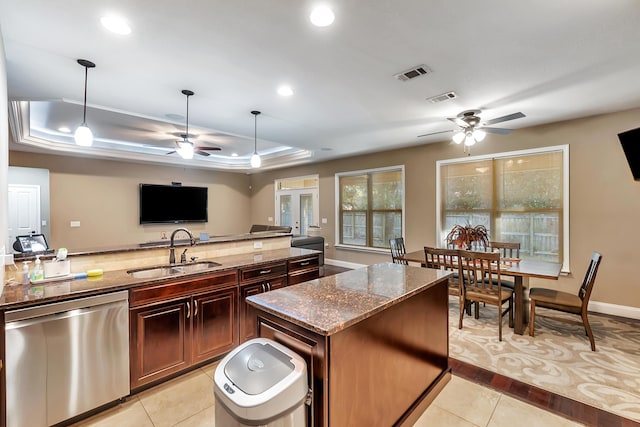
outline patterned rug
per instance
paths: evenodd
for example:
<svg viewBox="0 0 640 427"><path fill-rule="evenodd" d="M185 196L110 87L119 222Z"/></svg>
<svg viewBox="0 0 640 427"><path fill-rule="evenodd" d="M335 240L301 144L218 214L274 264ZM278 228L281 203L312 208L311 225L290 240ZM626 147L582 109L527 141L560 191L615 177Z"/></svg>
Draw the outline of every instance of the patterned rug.
<svg viewBox="0 0 640 427"><path fill-rule="evenodd" d="M529 337L528 328L522 336L513 334L513 330L508 328L506 316L503 320L503 342L498 342L497 308L492 306L481 307L479 320L465 315L463 329L458 330L458 301L450 298L450 357L518 380L636 421L640 421L640 322L590 314L589 320L594 333L597 352L591 352L589 341L582 327L536 317L536 337Z"/></svg>

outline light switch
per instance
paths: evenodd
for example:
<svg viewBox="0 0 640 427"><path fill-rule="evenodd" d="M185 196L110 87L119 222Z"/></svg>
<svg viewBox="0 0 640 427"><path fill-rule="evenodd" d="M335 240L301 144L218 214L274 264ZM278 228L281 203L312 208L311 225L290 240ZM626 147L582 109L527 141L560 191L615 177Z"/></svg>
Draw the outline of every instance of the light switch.
<svg viewBox="0 0 640 427"><path fill-rule="evenodd" d="M328 220L327 222L327 218L322 218L321 220L322 224L327 224Z"/></svg>
<svg viewBox="0 0 640 427"><path fill-rule="evenodd" d="M70 227L74 228L75 227L80 227L81 224L80 221L70 221Z"/></svg>
<svg viewBox="0 0 640 427"><path fill-rule="evenodd" d="M273 217L268 217L268 222L273 222Z"/></svg>

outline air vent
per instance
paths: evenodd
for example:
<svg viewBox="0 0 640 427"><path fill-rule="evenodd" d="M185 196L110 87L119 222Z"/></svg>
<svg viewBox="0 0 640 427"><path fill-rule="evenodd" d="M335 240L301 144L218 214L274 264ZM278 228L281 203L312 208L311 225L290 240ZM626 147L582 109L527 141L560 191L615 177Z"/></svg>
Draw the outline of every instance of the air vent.
<svg viewBox="0 0 640 427"><path fill-rule="evenodd" d="M419 65L410 69L394 75L395 78L402 81L406 81L432 72L430 68L425 65Z"/></svg>
<svg viewBox="0 0 640 427"><path fill-rule="evenodd" d="M451 91L452 92L449 92L434 96L426 99L428 101L432 103L437 103L457 98L457 94L455 92Z"/></svg>

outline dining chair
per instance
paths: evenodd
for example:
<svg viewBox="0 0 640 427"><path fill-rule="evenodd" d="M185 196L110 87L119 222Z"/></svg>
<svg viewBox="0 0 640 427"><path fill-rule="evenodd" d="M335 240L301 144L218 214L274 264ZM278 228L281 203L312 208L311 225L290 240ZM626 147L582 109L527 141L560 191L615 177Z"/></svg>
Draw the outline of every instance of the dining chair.
<svg viewBox="0 0 640 427"><path fill-rule="evenodd" d="M403 237L391 239L389 241L392 259L393 263L398 264L408 265L408 261L402 258L406 254L406 250Z"/></svg>
<svg viewBox="0 0 640 427"><path fill-rule="evenodd" d="M583 326L590 341L592 351L596 351L594 337L590 326L588 320L587 312L589 299L594 285L596 276L602 257L600 253L593 251L589 265L581 286L577 294L561 291L543 288L531 288L529 293L530 301L530 314L529 335L534 337L535 321L536 316L543 317L567 323L575 324ZM540 307L580 316L581 321L578 321L573 318L566 318L552 315L545 313L536 313L536 307Z"/></svg>
<svg viewBox="0 0 640 427"><path fill-rule="evenodd" d="M499 341L502 341L502 326L503 318L507 313L509 327L513 327L513 290L502 286L499 253L468 251L460 250L458 258L464 285L462 297L465 305L471 303L475 304L475 318L479 319L479 302L498 307L498 321ZM461 330L463 323L463 309L460 313L459 327ZM506 302L507 308L503 309Z"/></svg>
<svg viewBox="0 0 640 427"><path fill-rule="evenodd" d="M497 249L502 259L520 259L520 242L504 242L490 241L486 249L489 252L493 252ZM502 285L511 289L516 288L513 280L508 280L502 279Z"/></svg>
<svg viewBox="0 0 640 427"><path fill-rule="evenodd" d="M464 310L471 314L470 304L466 304L463 297L465 288L461 285L460 278L463 277L460 264L457 260L459 251L456 249L448 249L429 247L424 247L425 255L425 262L424 267L445 270L455 272L449 277L448 284L448 294L459 298L461 317ZM458 328L462 328L461 323Z"/></svg>

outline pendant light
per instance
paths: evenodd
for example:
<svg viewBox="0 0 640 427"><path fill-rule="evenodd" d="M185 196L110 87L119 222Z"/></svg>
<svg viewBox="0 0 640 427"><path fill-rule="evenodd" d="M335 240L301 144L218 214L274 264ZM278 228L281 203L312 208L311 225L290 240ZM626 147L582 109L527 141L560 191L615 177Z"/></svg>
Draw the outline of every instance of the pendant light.
<svg viewBox="0 0 640 427"><path fill-rule="evenodd" d="M250 113L254 115L254 152L252 156L250 161L252 169L253 168L259 168L261 165L261 159L258 153L257 152L257 116L262 113L259 111L254 110Z"/></svg>
<svg viewBox="0 0 640 427"><path fill-rule="evenodd" d="M83 121L81 125L76 129L74 136L75 141L78 146L83 146L88 147L92 145L93 141L93 137L91 129L87 126L86 121L87 97L87 85L88 69L96 66L93 62L83 59L78 59L77 61L81 66L85 67L85 78L84 93L83 116Z"/></svg>
<svg viewBox="0 0 640 427"><path fill-rule="evenodd" d="M189 97L195 94L190 90L182 90L181 93L186 96L186 130L184 135L183 133L183 141L180 141L177 143L178 147L176 151L182 158L188 160L193 158L194 152L194 147L192 142L188 140L189 136L188 128L189 118Z"/></svg>

